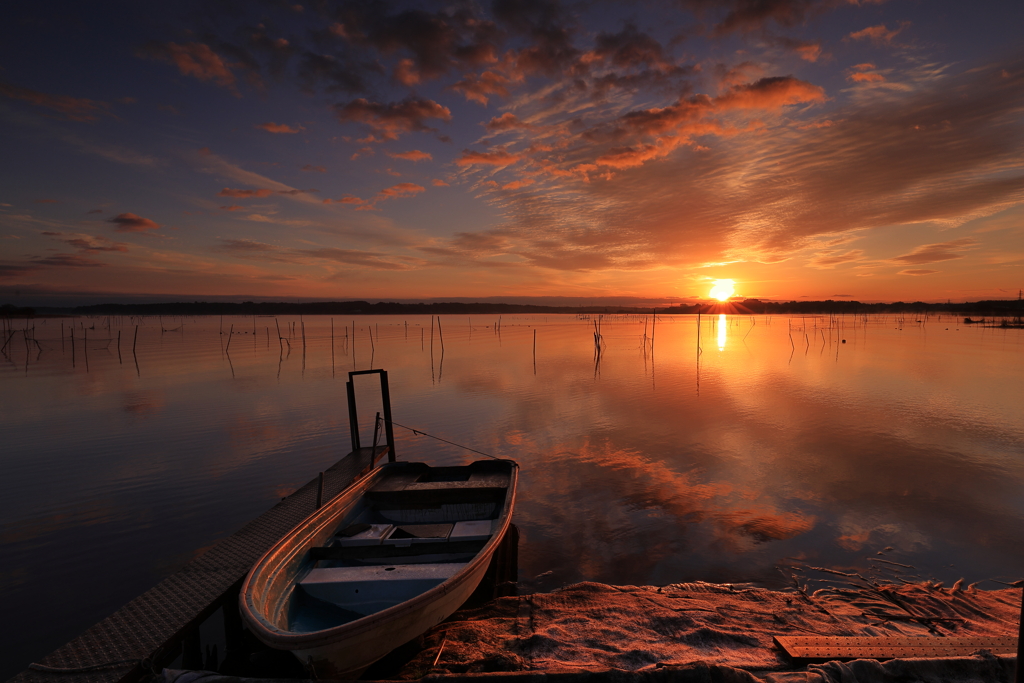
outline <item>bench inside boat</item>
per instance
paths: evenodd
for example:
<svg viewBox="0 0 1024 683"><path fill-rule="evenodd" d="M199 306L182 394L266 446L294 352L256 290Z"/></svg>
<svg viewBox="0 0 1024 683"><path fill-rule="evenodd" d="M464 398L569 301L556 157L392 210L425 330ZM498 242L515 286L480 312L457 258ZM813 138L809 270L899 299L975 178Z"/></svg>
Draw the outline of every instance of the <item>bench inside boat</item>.
<svg viewBox="0 0 1024 683"><path fill-rule="evenodd" d="M305 630L320 622L315 613L324 611L323 618L333 622L347 621L394 606L428 590L457 574L486 544L500 527L500 516L511 479L506 469L492 468L484 461L469 466L432 468L415 462L374 484L323 546L309 548L310 571L297 582L299 612L293 611L292 629Z"/></svg>

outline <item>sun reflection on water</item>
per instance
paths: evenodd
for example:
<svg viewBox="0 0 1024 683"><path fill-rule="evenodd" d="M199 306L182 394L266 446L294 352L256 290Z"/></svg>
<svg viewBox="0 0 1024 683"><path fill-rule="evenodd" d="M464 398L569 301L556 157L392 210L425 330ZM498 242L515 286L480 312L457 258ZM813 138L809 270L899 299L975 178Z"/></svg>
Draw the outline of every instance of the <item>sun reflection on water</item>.
<svg viewBox="0 0 1024 683"><path fill-rule="evenodd" d="M727 321L726 314L720 314L718 321L718 333L717 340L719 351L724 350L727 338L727 333L726 329L727 325Z"/></svg>

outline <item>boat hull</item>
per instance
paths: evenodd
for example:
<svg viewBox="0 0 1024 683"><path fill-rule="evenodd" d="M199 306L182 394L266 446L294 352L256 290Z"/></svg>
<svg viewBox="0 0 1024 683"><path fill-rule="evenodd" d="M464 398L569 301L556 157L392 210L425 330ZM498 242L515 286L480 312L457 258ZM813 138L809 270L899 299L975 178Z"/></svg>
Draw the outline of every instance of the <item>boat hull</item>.
<svg viewBox="0 0 1024 683"><path fill-rule="evenodd" d="M353 678L393 649L447 619L469 598L484 577L492 558L510 526L518 469L513 461L483 461L467 466L477 473L460 482L430 481L436 471L450 472L460 468L431 468L418 463L389 463L367 475L305 520L257 561L243 585L240 597L240 610L245 623L258 639L272 648L291 651L315 678ZM339 529L356 518L365 519L372 513L432 522L458 522L457 515L488 515L491 534L473 554L433 554L426 561L451 562L443 565L419 565L423 567L448 567L449 578L409 599L345 623L312 629L299 629L291 619L305 584L301 581L319 566L312 553L333 542ZM383 559L370 560L379 571L386 564L417 563L420 559L387 559L387 553L413 553L417 547L395 541L402 550L375 546L369 549L374 557L384 554ZM505 488L473 483L475 478L492 482L504 476ZM401 483L416 475L428 483ZM465 551L466 543L443 546ZM458 557L457 561L430 558ZM419 548L442 547L436 543ZM385 502L368 504L382 497ZM491 495L495 503L485 503Z"/></svg>

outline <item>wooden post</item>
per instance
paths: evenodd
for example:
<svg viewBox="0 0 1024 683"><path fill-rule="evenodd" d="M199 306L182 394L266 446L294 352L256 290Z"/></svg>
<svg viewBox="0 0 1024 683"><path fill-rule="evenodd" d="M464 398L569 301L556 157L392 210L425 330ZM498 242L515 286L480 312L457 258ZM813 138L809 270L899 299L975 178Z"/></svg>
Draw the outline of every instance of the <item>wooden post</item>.
<svg viewBox="0 0 1024 683"><path fill-rule="evenodd" d="M358 422L353 381L350 379L346 384L348 403L350 427L352 447L354 453L360 449L360 443L358 427Z"/></svg>
<svg viewBox="0 0 1024 683"><path fill-rule="evenodd" d="M389 462L395 462L396 458L395 449L395 443L393 429L389 386L387 370L380 371L382 401L384 412L384 429L389 452Z"/></svg>
<svg viewBox="0 0 1024 683"><path fill-rule="evenodd" d="M231 341L231 339L233 335L233 325L232 323L230 328L229 335L229 339L226 346L225 351L227 352L229 349Z"/></svg>

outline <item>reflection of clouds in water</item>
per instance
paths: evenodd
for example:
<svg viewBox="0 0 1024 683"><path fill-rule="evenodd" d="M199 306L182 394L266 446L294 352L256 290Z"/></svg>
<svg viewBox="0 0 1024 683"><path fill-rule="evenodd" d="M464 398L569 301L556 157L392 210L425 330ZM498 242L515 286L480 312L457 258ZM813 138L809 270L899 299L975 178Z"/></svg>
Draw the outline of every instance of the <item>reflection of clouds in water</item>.
<svg viewBox="0 0 1024 683"><path fill-rule="evenodd" d="M904 552L916 552L929 550L932 545L927 537L912 528L910 524L874 523L857 515L844 515L836 524L837 529L841 534L836 541L841 548L851 551L861 551L869 547L893 546Z"/></svg>
<svg viewBox="0 0 1024 683"><path fill-rule="evenodd" d="M760 492L737 487L730 483L702 481L696 475L679 471L632 450L618 449L607 442L600 444L587 443L574 451L558 451L540 468L525 471L515 519L527 538L521 553L524 578L554 567L550 581L593 579L597 577L617 583L643 583L658 579L672 581L695 575L694 553L706 562L710 556L739 553L760 543L791 538L814 527L814 518L797 511L782 511Z"/></svg>

